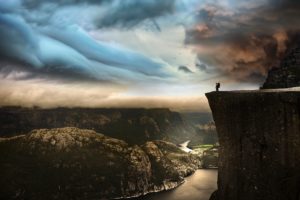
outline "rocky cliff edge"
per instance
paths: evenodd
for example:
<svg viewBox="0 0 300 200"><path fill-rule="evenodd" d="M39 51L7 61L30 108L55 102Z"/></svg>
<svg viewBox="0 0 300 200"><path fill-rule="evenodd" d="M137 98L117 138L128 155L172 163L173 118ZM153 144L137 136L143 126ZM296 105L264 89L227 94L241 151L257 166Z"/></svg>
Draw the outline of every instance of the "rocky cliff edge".
<svg viewBox="0 0 300 200"><path fill-rule="evenodd" d="M212 197L212 199L229 200L300 200L300 194L299 192L300 184L300 91L295 89L288 89L286 90L235 91L233 92L212 92L206 94L214 117L219 138L220 148L219 166L218 191Z"/></svg>

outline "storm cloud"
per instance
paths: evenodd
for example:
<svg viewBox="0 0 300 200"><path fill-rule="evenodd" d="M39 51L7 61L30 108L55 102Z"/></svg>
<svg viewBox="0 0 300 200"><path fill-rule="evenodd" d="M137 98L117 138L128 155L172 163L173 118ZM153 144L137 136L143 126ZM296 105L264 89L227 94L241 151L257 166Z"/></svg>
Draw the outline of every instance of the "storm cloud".
<svg viewBox="0 0 300 200"><path fill-rule="evenodd" d="M0 8L0 34L1 38L0 51L0 56L4 59L23 63L27 70L34 72L38 70L55 74L64 74L67 76L80 75L84 77L97 80L122 81L142 80L146 77L164 77L169 76L165 70L166 63L158 62L138 52L128 49L117 44L107 43L95 40L86 32L84 24L89 24L88 27L99 28L97 27L108 23L107 19L114 20L109 22L109 26L122 23L119 19L115 20L107 14L96 15L85 12L87 18L83 19L77 16L69 18L61 15L73 14L83 7L91 5L97 5L96 9L110 8L110 15L114 9L116 13L112 16L118 17L117 13L120 13L120 19L125 20L124 25L130 21L130 24L134 25L147 18L151 18L169 11L169 6L172 7L172 1L169 1L161 11L150 13L146 16L140 16L147 11L153 10L160 5L157 1L147 1L147 3L137 3L140 1L116 1L112 2L104 1L50 1L15 0L11 1L1 1ZM132 12L124 11L125 7L127 9L133 8ZM124 15L130 15L129 19ZM138 12L133 12L135 8ZM121 7L123 10L121 15Z"/></svg>
<svg viewBox="0 0 300 200"><path fill-rule="evenodd" d="M280 60L285 54L286 50L291 48L295 45L299 45L300 27L299 29L300 11L300 3L293 0L282 1L278 0L260 1L253 0L248 2L242 1L238 2L234 5L222 6L219 4L209 4L205 5L198 10L193 17L194 23L187 26L186 33L186 44L194 46L195 50L198 54L199 61L206 65L216 67L220 72L228 74L228 77L256 82L259 75L261 81L269 69L278 65Z"/></svg>
<svg viewBox="0 0 300 200"><path fill-rule="evenodd" d="M151 22L158 32L174 19L174 23L178 26L184 26L186 33L185 44L194 48L198 59L194 66L204 72L218 72L238 80L251 80L259 75L263 79L269 69L276 66L287 50L298 41L299 33L298 24L300 17L299 7L300 3L293 0L262 0L240 1L230 0L222 1L218 0L201 2L194 0L167 0L163 1L155 0L86 0L82 1L74 0L43 1L31 0L14 0L8 1L0 0L0 34L1 38L0 51L2 58L23 62L28 70L78 76L98 80L127 80L135 79L142 80L146 77L166 77L171 76L167 69L169 64L155 58L150 58L140 52L129 49L118 44L96 40L87 33L92 30L99 31L113 29L133 29L146 22ZM253 81L257 81L256 77Z"/></svg>
<svg viewBox="0 0 300 200"><path fill-rule="evenodd" d="M214 89L215 82L222 82L222 88L229 90L234 89L256 89L264 80L268 70L278 64L287 51L300 43L300 2L295 0L132 0L0 0L0 98L0 105L15 104L50 106L63 105L105 106L116 105L133 106L140 101L139 105L158 106L160 101L165 102L163 106L167 105L185 107L184 102L177 104L178 98L173 98L179 95L186 100L192 97L196 100L187 104L193 108L200 107L197 101L204 98L203 94ZM156 104L151 103L155 99Z"/></svg>
<svg viewBox="0 0 300 200"><path fill-rule="evenodd" d="M107 27L116 26L129 28L134 26L138 24L142 21L148 19L153 20L157 17L162 16L173 13L175 10L175 0L163 0L165 1L151 0L144 1L136 0L120 0L114 3L117 6L113 6L107 10L105 17L98 19L97 25L101 27Z"/></svg>

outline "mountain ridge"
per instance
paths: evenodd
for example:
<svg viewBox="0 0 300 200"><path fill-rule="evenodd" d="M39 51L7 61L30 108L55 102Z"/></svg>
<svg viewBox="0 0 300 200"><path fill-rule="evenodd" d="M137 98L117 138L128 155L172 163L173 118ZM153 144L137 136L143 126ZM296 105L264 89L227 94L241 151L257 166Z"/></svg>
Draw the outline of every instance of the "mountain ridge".
<svg viewBox="0 0 300 200"><path fill-rule="evenodd" d="M141 144L149 140L164 139L176 142L176 137L180 137L181 133L194 134L193 128L187 123L184 120L178 112L174 112L167 108L155 108L151 109L139 108L59 108L34 108L12 107L2 107L0 110L0 119L1 137L9 137L11 136L25 134L34 129L51 128L74 127L93 130L115 138L121 139L132 144Z"/></svg>

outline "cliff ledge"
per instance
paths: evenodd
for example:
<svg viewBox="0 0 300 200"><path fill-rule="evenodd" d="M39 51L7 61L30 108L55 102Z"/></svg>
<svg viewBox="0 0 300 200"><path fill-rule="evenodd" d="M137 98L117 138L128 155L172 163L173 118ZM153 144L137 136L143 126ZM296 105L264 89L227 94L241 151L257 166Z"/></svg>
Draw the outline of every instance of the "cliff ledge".
<svg viewBox="0 0 300 200"><path fill-rule="evenodd" d="M300 91L292 90L261 90L259 91L212 92L206 94L214 117L219 138L220 147L218 187L218 192L213 195L214 199L231 200L258 200L262 199L275 200L299 200L300 198L300 132Z"/></svg>

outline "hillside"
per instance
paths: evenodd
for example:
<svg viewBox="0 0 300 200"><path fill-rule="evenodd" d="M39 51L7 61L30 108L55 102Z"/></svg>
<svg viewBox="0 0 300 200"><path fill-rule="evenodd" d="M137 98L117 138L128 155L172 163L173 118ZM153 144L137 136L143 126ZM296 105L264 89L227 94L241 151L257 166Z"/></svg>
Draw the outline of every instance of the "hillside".
<svg viewBox="0 0 300 200"><path fill-rule="evenodd" d="M34 130L25 135L11 138L0 139L0 171L2 172L0 178L0 199L29 199L33 200L44 199L97 199L138 196L151 192L155 192L165 190L176 187L182 183L184 177L194 172L200 165L199 160L196 156L188 154L182 151L174 144L162 141L156 141L148 142L141 146L130 146L124 141L105 136L94 131L75 128L61 128L57 129L46 129Z"/></svg>
<svg viewBox="0 0 300 200"><path fill-rule="evenodd" d="M0 123L1 137L7 137L25 134L34 129L52 128L73 127L94 130L102 133L108 136L120 139L132 144L142 144L147 141L161 139L168 140L175 143L185 141L196 134L194 128L187 123L181 116L179 113L170 111L169 109L145 109L141 108L133 109L110 109L88 108L55 108L51 109L33 108L11 107L0 108Z"/></svg>

